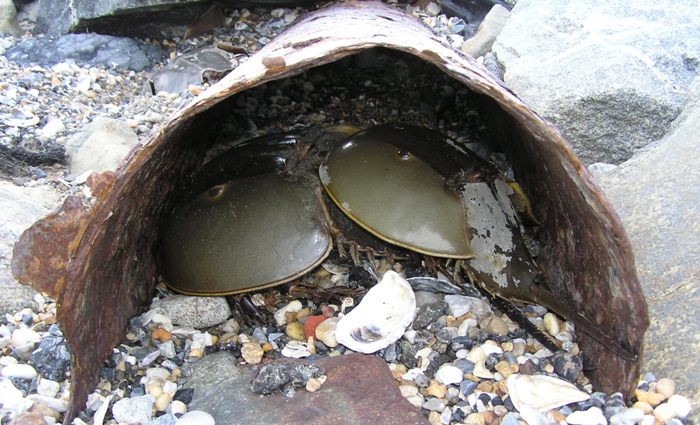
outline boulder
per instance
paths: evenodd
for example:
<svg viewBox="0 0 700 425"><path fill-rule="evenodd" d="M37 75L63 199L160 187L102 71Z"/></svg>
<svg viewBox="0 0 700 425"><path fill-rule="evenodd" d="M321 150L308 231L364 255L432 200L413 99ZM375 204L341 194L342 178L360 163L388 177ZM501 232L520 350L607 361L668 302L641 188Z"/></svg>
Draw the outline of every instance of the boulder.
<svg viewBox="0 0 700 425"><path fill-rule="evenodd" d="M600 162L619 163L629 158L635 150L663 136L685 102L689 85L700 68L700 15L692 2L679 2L671 0L643 0L631 2L612 2L601 0L571 0L556 2L541 0L520 0L512 10L510 18L493 45L493 50L505 70L504 81L531 107L559 128L585 163Z"/></svg>
<svg viewBox="0 0 700 425"><path fill-rule="evenodd" d="M69 60L82 65L90 67L101 66L111 68L129 69L137 72L149 67L155 62L161 61L165 55L159 46L128 38L94 34L68 34L58 37L38 37L26 38L7 50L6 55L8 59L23 66L36 65L47 67Z"/></svg>
<svg viewBox="0 0 700 425"><path fill-rule="evenodd" d="M115 170L121 161L138 142L138 138L134 131L124 122L110 118L98 117L82 131L71 138L67 144L67 151L69 158L69 170L74 175L79 175L89 170L97 172L109 170Z"/></svg>
<svg viewBox="0 0 700 425"><path fill-rule="evenodd" d="M700 257L700 170L696 161L700 156L700 147L697 136L700 132L700 79L696 79L692 91L698 100L680 116L667 136L649 146L629 160L614 169L596 172L596 179L621 217L634 249L638 274L649 305L651 324L646 336L645 349L646 369L661 377L671 377L676 381L681 392L693 399L696 409L700 404L700 391L697 385L700 380L700 369L694 366L700 355L700 317L697 313L697 307L700 302L700 275L697 264Z"/></svg>
<svg viewBox="0 0 700 425"><path fill-rule="evenodd" d="M19 27L17 23L16 14L16 9L14 4L12 0L0 0L0 34L5 33L13 35L17 35L20 31Z"/></svg>

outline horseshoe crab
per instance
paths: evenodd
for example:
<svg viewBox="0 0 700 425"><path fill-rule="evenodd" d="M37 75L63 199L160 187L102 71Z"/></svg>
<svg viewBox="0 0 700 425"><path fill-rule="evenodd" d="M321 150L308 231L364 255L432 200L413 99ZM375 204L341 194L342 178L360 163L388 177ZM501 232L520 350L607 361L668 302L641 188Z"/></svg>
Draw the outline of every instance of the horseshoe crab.
<svg viewBox="0 0 700 425"><path fill-rule="evenodd" d="M82 407L98 378L99 367L122 337L129 318L139 313L154 291L158 281L159 265L156 253L163 236L162 229L178 199L184 182L201 166L208 150L222 133L222 122L246 107L237 101L257 88L321 68L363 51L388 51L422 64L432 75L447 78L470 96L472 106L478 108L484 127L492 131L494 147L512 159L512 166L542 225L537 240L543 249L537 260L543 281L530 286L534 290L542 286L566 307L564 317L586 320L609 339L603 342L583 332L577 339L586 359L588 375L597 390L630 394L639 373L643 336L648 324L646 305L636 275L631 247L620 221L564 138L473 59L449 48L412 16L386 5L372 1L338 3L305 16L174 115L130 154L115 173L94 174L88 181L94 197L88 205L76 197L69 197L60 210L36 223L24 233L13 249L12 271L17 280L58 299L58 317L72 353L71 388L72 400L63 420L69 423ZM408 68L406 80L394 79L395 84L412 84L415 70ZM385 73L397 63L392 60L379 65ZM243 124L232 123L241 134L246 131ZM633 354L624 356L612 346ZM456 105L457 116L465 110Z"/></svg>

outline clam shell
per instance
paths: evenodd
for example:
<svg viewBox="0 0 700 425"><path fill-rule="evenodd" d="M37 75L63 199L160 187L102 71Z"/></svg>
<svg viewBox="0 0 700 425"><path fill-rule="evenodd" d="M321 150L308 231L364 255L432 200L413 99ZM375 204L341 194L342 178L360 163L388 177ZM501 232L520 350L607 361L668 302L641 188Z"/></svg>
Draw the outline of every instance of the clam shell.
<svg viewBox="0 0 700 425"><path fill-rule="evenodd" d="M369 290L358 305L338 322L335 334L337 341L352 350L364 353L373 353L387 346L401 338L406 329L414 320L416 313L416 302L414 293L409 283L394 271L387 271L380 282Z"/></svg>
<svg viewBox="0 0 700 425"><path fill-rule="evenodd" d="M520 411L529 407L541 412L545 412L571 403L583 401L589 399L590 395L577 389L574 385L570 383L557 378L543 375L532 375L514 374L509 377L506 382L509 395L514 406Z"/></svg>

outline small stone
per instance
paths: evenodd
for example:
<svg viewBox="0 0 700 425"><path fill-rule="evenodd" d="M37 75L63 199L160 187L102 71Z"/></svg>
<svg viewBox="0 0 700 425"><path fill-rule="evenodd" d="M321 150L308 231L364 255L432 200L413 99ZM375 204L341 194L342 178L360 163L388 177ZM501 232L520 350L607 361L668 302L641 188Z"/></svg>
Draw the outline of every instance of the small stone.
<svg viewBox="0 0 700 425"><path fill-rule="evenodd" d="M408 384L404 384L399 386L399 389L403 397L406 398L417 395L418 393L418 388L414 385Z"/></svg>
<svg viewBox="0 0 700 425"><path fill-rule="evenodd" d="M657 381L655 389L655 392L664 395L667 399L674 395L676 388L675 381L669 378L664 378Z"/></svg>
<svg viewBox="0 0 700 425"><path fill-rule="evenodd" d="M668 424L672 419L676 417L676 412L674 408L668 403L662 403L655 407L653 412L654 416L662 422Z"/></svg>
<svg viewBox="0 0 700 425"><path fill-rule="evenodd" d="M646 402L653 407L658 406L661 402L665 400L665 396L664 395L653 392L636 389L635 391L635 395L638 401Z"/></svg>
<svg viewBox="0 0 700 425"><path fill-rule="evenodd" d="M554 372L566 380L573 382L574 383L583 370L582 358L579 356L574 356L568 353L562 352L557 352L552 358Z"/></svg>
<svg viewBox="0 0 700 425"><path fill-rule="evenodd" d="M317 339L325 344L328 348L333 348L338 346L338 342L335 336L335 331L337 327L338 321L341 319L336 317L331 317L322 322L316 327L315 331L315 335Z"/></svg>
<svg viewBox="0 0 700 425"><path fill-rule="evenodd" d="M61 132L65 130L66 128L62 120L58 118L53 118L46 123L41 129L39 133L40 140L45 141L52 139Z"/></svg>
<svg viewBox="0 0 700 425"><path fill-rule="evenodd" d="M24 328L18 328L13 331L10 343L11 346L16 349L22 347L30 345L32 346L37 343L41 341L41 335L33 330Z"/></svg>
<svg viewBox="0 0 700 425"><path fill-rule="evenodd" d="M545 328L550 335L555 336L560 332L561 328L561 322L555 314L551 313L546 313L543 318Z"/></svg>
<svg viewBox="0 0 700 425"><path fill-rule="evenodd" d="M43 414L37 411L28 411L20 414L15 417L9 424L12 425L46 425L47 423L45 419Z"/></svg>
<svg viewBox="0 0 700 425"><path fill-rule="evenodd" d="M508 326L505 321L501 318L495 315L491 315L481 320L479 324L480 328L485 332L490 334L494 334L504 336L508 334Z"/></svg>
<svg viewBox="0 0 700 425"><path fill-rule="evenodd" d="M241 348L241 355L245 361L249 364L259 364L261 361L264 354L264 351L259 343L250 341L243 344ZM302 330L303 333L303 327Z"/></svg>
<svg viewBox="0 0 700 425"><path fill-rule="evenodd" d="M51 380L43 378L39 380L37 388L37 393L44 396L49 397L56 397L60 389L60 385L58 382Z"/></svg>
<svg viewBox="0 0 700 425"><path fill-rule="evenodd" d="M470 413L465 419L464 423L467 425L485 425L485 421L483 416L478 413Z"/></svg>
<svg viewBox="0 0 700 425"><path fill-rule="evenodd" d="M152 303L151 309L170 318L174 325L183 326L187 326L195 328L206 328L220 324L227 320L231 314L230 308L224 297L202 297L178 295L174 295L157 300Z"/></svg>
<svg viewBox="0 0 700 425"><path fill-rule="evenodd" d="M139 423L146 424L151 420L154 401L151 396L146 395L144 396L119 400L112 407L112 414L115 420L119 422L132 423Z"/></svg>
<svg viewBox="0 0 700 425"><path fill-rule="evenodd" d="M459 295L445 295L445 301L447 304L449 314L454 317L459 317L469 312L471 312L478 319L484 317L491 312L490 307L479 298Z"/></svg>
<svg viewBox="0 0 700 425"><path fill-rule="evenodd" d="M313 377L309 378L306 384L305 389L309 392L314 392L318 391L321 387L325 379L321 379Z"/></svg>
<svg viewBox="0 0 700 425"><path fill-rule="evenodd" d="M418 408L421 408L425 400L424 399L422 395L418 394L412 396L406 397L407 402L408 401L414 406Z"/></svg>
<svg viewBox="0 0 700 425"><path fill-rule="evenodd" d="M57 381L63 380L70 365L70 355L66 341L61 335L48 335L43 338L37 348L33 351L29 357L29 363L35 367L42 377Z"/></svg>
<svg viewBox="0 0 700 425"><path fill-rule="evenodd" d="M306 335L305 337L304 327L301 323L297 321L298 322L287 323L285 330L286 335L294 340L299 341L306 341Z"/></svg>
<svg viewBox="0 0 700 425"><path fill-rule="evenodd" d="M431 411L428 416L428 422L432 425L441 425L441 413L440 413L436 411Z"/></svg>
<svg viewBox="0 0 700 425"><path fill-rule="evenodd" d="M480 362L475 364L474 370L472 373L474 376L485 379L493 379L494 376L492 372L491 372L487 369L486 368L483 362Z"/></svg>
<svg viewBox="0 0 700 425"><path fill-rule="evenodd" d="M149 380L161 382L167 380L170 376L170 371L164 368L160 367L153 367L155 368L150 368L146 370L146 376Z"/></svg>
<svg viewBox="0 0 700 425"><path fill-rule="evenodd" d="M667 403L673 410L678 417L683 418L689 415L692 407L690 402L686 397L679 395L673 395L668 399Z"/></svg>
<svg viewBox="0 0 700 425"><path fill-rule="evenodd" d="M441 383L447 385L460 383L463 379L463 372L458 368L452 365L447 364L443 364L438 370L435 374L435 379Z"/></svg>
<svg viewBox="0 0 700 425"><path fill-rule="evenodd" d="M658 423L657 419L652 415L645 415L641 422L640 421L640 425L654 425Z"/></svg>
<svg viewBox="0 0 700 425"><path fill-rule="evenodd" d="M447 389L446 385L442 384L436 380L432 380L430 384L426 389L427 394L441 399L445 396Z"/></svg>
<svg viewBox="0 0 700 425"><path fill-rule="evenodd" d="M312 353L307 344L300 341L293 340L288 343L285 346L282 350L281 353L284 357L297 358L309 357Z"/></svg>
<svg viewBox="0 0 700 425"><path fill-rule="evenodd" d="M159 395L156 399L155 403L155 407L157 411L165 411L170 403L171 399L171 396L165 393Z"/></svg>
<svg viewBox="0 0 700 425"><path fill-rule="evenodd" d="M442 412L445 407L445 405L443 401L438 398L431 398L427 400L422 404L422 408L427 409L425 410L433 411Z"/></svg>
<svg viewBox="0 0 700 425"><path fill-rule="evenodd" d="M291 313L300 311L303 307L302 303L298 300L294 300L288 304L278 310L274 314L274 318L277 326L283 326L287 324L287 312Z"/></svg>
<svg viewBox="0 0 700 425"><path fill-rule="evenodd" d="M504 379L511 375L511 374L515 372L511 369L511 365L506 361L499 361L494 367L494 369L502 375Z"/></svg>
<svg viewBox="0 0 700 425"><path fill-rule="evenodd" d="M309 316L303 323L305 337L304 341L310 337L316 338L316 329L318 325L328 319L322 315L315 315L313 316Z"/></svg>
<svg viewBox="0 0 700 425"><path fill-rule="evenodd" d="M186 413L187 412L187 408L186 404L179 400L175 400L171 402L170 406L170 410L173 415L182 415Z"/></svg>
<svg viewBox="0 0 700 425"><path fill-rule="evenodd" d="M642 410L644 413L648 415L653 413L653 407L647 403L642 401L638 401L634 403L632 407Z"/></svg>
<svg viewBox="0 0 700 425"><path fill-rule="evenodd" d="M440 5L434 2L431 2L426 5L424 9L426 13L432 16L436 16L440 14L441 13L441 9Z"/></svg>
<svg viewBox="0 0 700 425"><path fill-rule="evenodd" d="M156 328L151 334L151 339L163 342L170 340L172 336L172 333L165 329L161 328Z"/></svg>
<svg viewBox="0 0 700 425"><path fill-rule="evenodd" d="M607 421L601 409L597 407L592 407L584 411L577 411L572 413L566 417L566 422L572 425L606 425Z"/></svg>
<svg viewBox="0 0 700 425"><path fill-rule="evenodd" d="M460 383L460 391L465 397L470 395L477 387L477 383L467 380L465 380Z"/></svg>
<svg viewBox="0 0 700 425"><path fill-rule="evenodd" d="M37 371L31 366L26 364L14 364L3 367L0 375L7 378L15 378L25 380L31 380L37 377L38 375Z"/></svg>
<svg viewBox="0 0 700 425"><path fill-rule="evenodd" d="M176 423L176 425L215 425L214 417L210 414L206 412L199 410L194 410L187 413L180 417Z"/></svg>
<svg viewBox="0 0 700 425"><path fill-rule="evenodd" d="M638 423L643 419L644 415L644 411L640 409L634 408L622 408L622 409L610 417L610 425L634 425Z"/></svg>

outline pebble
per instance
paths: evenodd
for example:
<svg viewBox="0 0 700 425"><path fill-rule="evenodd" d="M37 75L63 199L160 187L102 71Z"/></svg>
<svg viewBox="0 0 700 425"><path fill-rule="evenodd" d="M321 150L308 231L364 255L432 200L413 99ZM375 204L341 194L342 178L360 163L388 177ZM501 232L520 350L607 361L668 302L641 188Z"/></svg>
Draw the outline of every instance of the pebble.
<svg viewBox="0 0 700 425"><path fill-rule="evenodd" d="M440 399L444 398L447 391L447 387L443 384L438 382L437 380L433 380L430 384L426 389L427 394Z"/></svg>
<svg viewBox="0 0 700 425"><path fill-rule="evenodd" d="M667 398L668 400L671 396L675 394L676 388L675 381L671 379L667 378L663 378L656 381L655 392L661 394Z"/></svg>
<svg viewBox="0 0 700 425"><path fill-rule="evenodd" d="M435 374L435 379L441 383L447 385L460 383L463 379L463 374L462 370L452 365L444 364L439 368Z"/></svg>
<svg viewBox="0 0 700 425"><path fill-rule="evenodd" d="M559 319L555 314L551 313L546 313L543 318L544 324L545 329L550 335L555 336L560 332L561 328L561 323Z"/></svg>
<svg viewBox="0 0 700 425"><path fill-rule="evenodd" d="M327 319L319 324L315 330L315 334L316 338L325 344L328 348L333 348L338 346L338 342L335 336L335 331L340 318L333 317Z"/></svg>
<svg viewBox="0 0 700 425"><path fill-rule="evenodd" d="M646 413L642 410L637 408L631 407L633 408L624 408L610 417L610 425L634 425L640 422L643 418Z"/></svg>
<svg viewBox="0 0 700 425"><path fill-rule="evenodd" d="M11 346L16 349L27 346L32 346L37 343L41 342L41 335L35 331L30 329L22 328L18 328L13 331L10 343Z"/></svg>
<svg viewBox="0 0 700 425"><path fill-rule="evenodd" d="M677 416L677 413L673 406L668 403L662 403L655 407L653 412L654 416L662 422L667 424L673 419Z"/></svg>
<svg viewBox="0 0 700 425"><path fill-rule="evenodd" d="M675 394L668 398L667 403L673 410L678 417L683 418L687 417L689 415L692 408L690 401L685 397L681 395Z"/></svg>
<svg viewBox="0 0 700 425"><path fill-rule="evenodd" d="M493 315L485 318L480 322L480 326L483 331L490 334L494 334L504 336L508 334L508 326L506 322L501 318L497 316Z"/></svg>
<svg viewBox="0 0 700 425"><path fill-rule="evenodd" d="M186 413L187 411L187 405L181 401L179 400L174 400L170 405L170 412L174 415L182 415Z"/></svg>
<svg viewBox="0 0 700 425"><path fill-rule="evenodd" d="M43 378L39 380L37 387L37 394L39 394L48 397L56 397L58 394L60 389L60 385L58 382Z"/></svg>
<svg viewBox="0 0 700 425"><path fill-rule="evenodd" d="M287 313L292 313L300 311L303 307L300 301L295 300L281 308L277 310L274 314L274 318L277 326L283 326L287 324Z"/></svg>
<svg viewBox="0 0 700 425"><path fill-rule="evenodd" d="M152 411L154 403L154 399L148 395L132 398L122 399L116 402L112 407L112 415L117 422L134 423L139 423L146 424L152 419Z"/></svg>
<svg viewBox="0 0 700 425"><path fill-rule="evenodd" d="M309 348L307 344L300 341L293 340L288 343L285 346L280 353L285 357L296 358L303 358L312 355L312 353Z"/></svg>
<svg viewBox="0 0 700 425"><path fill-rule="evenodd" d="M438 398L430 398L427 400L422 404L422 408L432 411L442 412L445 407L445 403L440 399Z"/></svg>
<svg viewBox="0 0 700 425"><path fill-rule="evenodd" d="M664 395L653 392L636 389L635 391L635 395L638 401L641 401L647 403L653 407L657 406L667 398Z"/></svg>
<svg viewBox="0 0 700 425"><path fill-rule="evenodd" d="M184 415L180 417L176 423L176 425L214 425L216 424L213 416L206 412L199 410L194 410L184 414Z"/></svg>
<svg viewBox="0 0 700 425"><path fill-rule="evenodd" d="M304 327L301 323L297 321L298 322L287 323L285 330L286 335L295 340L300 341L305 341L306 339Z"/></svg>
<svg viewBox="0 0 700 425"><path fill-rule="evenodd" d="M245 361L249 364L259 364L261 361L264 354L264 351L259 343L250 341L243 344L241 348L241 355Z"/></svg>
<svg viewBox="0 0 700 425"><path fill-rule="evenodd" d="M185 326L189 326L195 328L206 328L218 325L224 322L232 315L228 304L224 297L199 297L179 295L175 295L159 299L152 303L151 309L170 318L174 325Z"/></svg>
<svg viewBox="0 0 700 425"><path fill-rule="evenodd" d="M25 364L12 364L2 368L0 375L7 378L14 378L26 380L31 380L37 377L38 375L37 371L32 366Z"/></svg>

